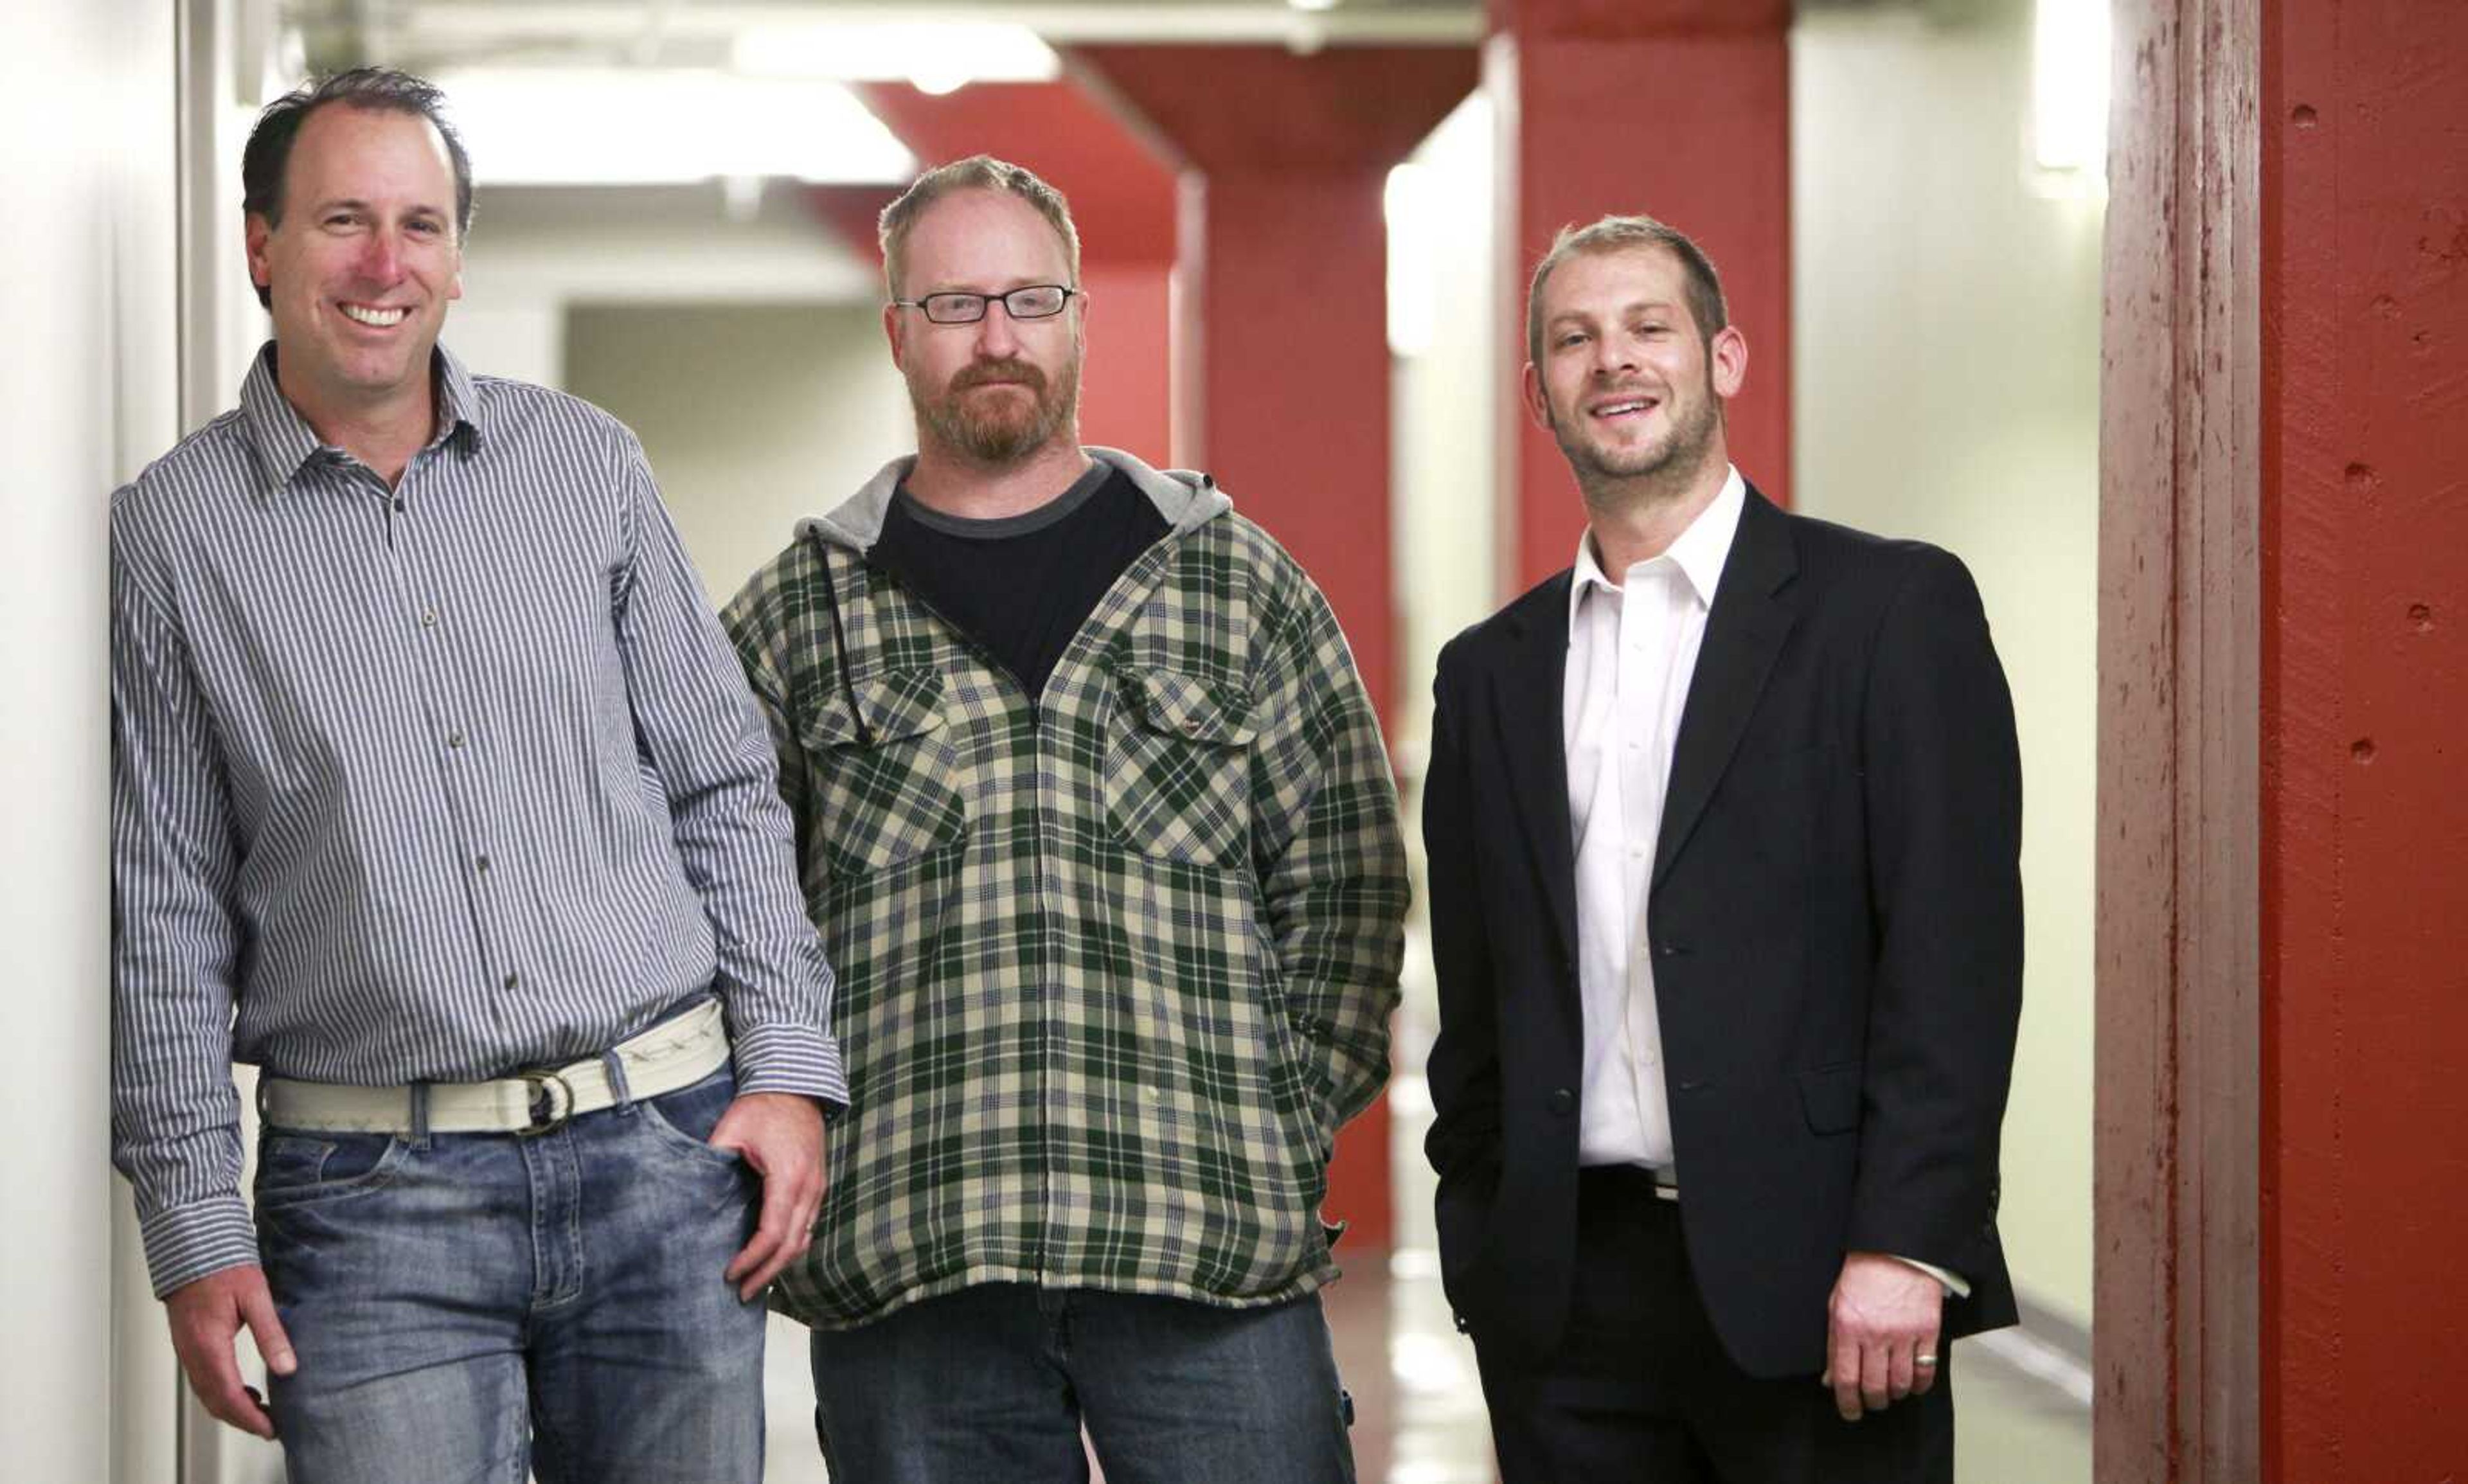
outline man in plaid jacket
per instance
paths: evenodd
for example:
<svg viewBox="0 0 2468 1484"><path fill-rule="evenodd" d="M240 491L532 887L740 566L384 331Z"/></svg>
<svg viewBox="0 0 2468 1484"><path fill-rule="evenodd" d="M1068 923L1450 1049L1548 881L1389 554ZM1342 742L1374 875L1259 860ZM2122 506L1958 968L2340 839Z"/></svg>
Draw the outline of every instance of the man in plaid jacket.
<svg viewBox="0 0 2468 1484"><path fill-rule="evenodd" d="M1383 1084L1407 892L1392 784L1373 710L1326 601L1293 560L1203 475L1166 472L1076 440L1084 318L1076 234L1062 197L1027 170L980 156L930 171L882 214L887 334L916 408L919 448L799 533L724 614L779 744L811 907L840 974L835 1029L850 1062L851 1110L830 1128L831 1184L809 1257L782 1276L778 1304L812 1327L819 1430L834 1479L1083 1479L1082 1426L1114 1483L1351 1479L1342 1399L1315 1290L1336 1275L1318 1211L1335 1133Z"/></svg>

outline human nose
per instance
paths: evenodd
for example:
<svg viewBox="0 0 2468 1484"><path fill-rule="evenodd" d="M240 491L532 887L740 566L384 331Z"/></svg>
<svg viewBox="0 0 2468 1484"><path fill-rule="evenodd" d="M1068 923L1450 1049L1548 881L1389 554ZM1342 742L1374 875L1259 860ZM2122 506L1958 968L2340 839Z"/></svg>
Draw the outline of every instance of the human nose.
<svg viewBox="0 0 2468 1484"><path fill-rule="evenodd" d="M1018 345L1016 326L1005 302L998 298L988 298L984 315L977 323L977 348L980 354L991 358L1001 358L1016 351Z"/></svg>
<svg viewBox="0 0 2468 1484"><path fill-rule="evenodd" d="M363 238L356 266L365 278L381 283L392 283L400 277L402 261L401 242L394 232L380 228L370 232Z"/></svg>
<svg viewBox="0 0 2468 1484"><path fill-rule="evenodd" d="M1613 379L1638 370L1640 362L1632 341L1624 336L1606 334L1593 339L1592 374L1598 378Z"/></svg>

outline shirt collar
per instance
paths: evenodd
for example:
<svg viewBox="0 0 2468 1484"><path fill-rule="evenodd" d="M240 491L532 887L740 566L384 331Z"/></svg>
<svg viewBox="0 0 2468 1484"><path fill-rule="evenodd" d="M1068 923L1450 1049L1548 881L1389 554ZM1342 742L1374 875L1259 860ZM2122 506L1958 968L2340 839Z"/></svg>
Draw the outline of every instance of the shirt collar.
<svg viewBox="0 0 2468 1484"><path fill-rule="evenodd" d="M1684 574L1701 604L1710 609L1745 506L1746 485L1736 467L1726 467L1726 478L1716 497L1672 543L1665 553ZM1584 599L1590 592L1624 593L1624 583L1613 580L1601 568L1590 526L1580 539L1569 598L1569 620L1572 630Z"/></svg>
<svg viewBox="0 0 2468 1484"><path fill-rule="evenodd" d="M287 488L309 459L325 445L280 389L277 372L277 345L269 339L257 355L240 391L240 412L257 452L277 490ZM429 446L463 434L475 445L481 434L481 404L474 380L463 364L441 344L431 352L439 393L439 428Z"/></svg>

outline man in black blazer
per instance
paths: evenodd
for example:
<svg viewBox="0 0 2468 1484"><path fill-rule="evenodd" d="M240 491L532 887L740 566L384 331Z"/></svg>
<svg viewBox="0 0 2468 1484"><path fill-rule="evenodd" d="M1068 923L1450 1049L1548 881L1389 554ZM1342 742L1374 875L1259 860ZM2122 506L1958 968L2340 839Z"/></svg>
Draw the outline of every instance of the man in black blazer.
<svg viewBox="0 0 2468 1484"><path fill-rule="evenodd" d="M1951 555L1785 514L1748 488L1727 459L1722 403L1743 384L1748 352L1702 251L1660 222L1616 216L1562 236L1532 280L1523 400L1568 457L1590 519L1578 562L1452 641L1441 655L1425 818L1443 1026L1428 1062L1439 1233L1447 1291L1476 1349L1506 1480L1951 1481L1954 1434L1942 1347L1954 1337L2016 1319L1997 1228L1998 1150L2021 999L2020 775L2011 702L1972 579Z"/></svg>

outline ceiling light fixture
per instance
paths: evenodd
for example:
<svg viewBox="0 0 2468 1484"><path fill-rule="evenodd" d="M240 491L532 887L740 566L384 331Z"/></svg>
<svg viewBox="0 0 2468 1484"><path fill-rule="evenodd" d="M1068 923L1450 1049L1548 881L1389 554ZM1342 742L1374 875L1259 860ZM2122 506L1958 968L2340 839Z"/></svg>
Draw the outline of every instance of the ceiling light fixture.
<svg viewBox="0 0 2468 1484"><path fill-rule="evenodd" d="M663 184L733 177L786 177L817 184L899 183L914 175L917 160L849 91L831 82L741 78L711 71L588 69L475 69L438 80L451 103L452 117L471 145L477 175L490 184Z"/></svg>
<svg viewBox="0 0 2468 1484"><path fill-rule="evenodd" d="M1017 24L944 22L825 22L796 25L756 26L738 33L730 47L734 69L747 76L825 79L836 81L908 81L929 94L947 94L974 81L1052 81L1062 74L1059 57L1032 30Z"/></svg>

